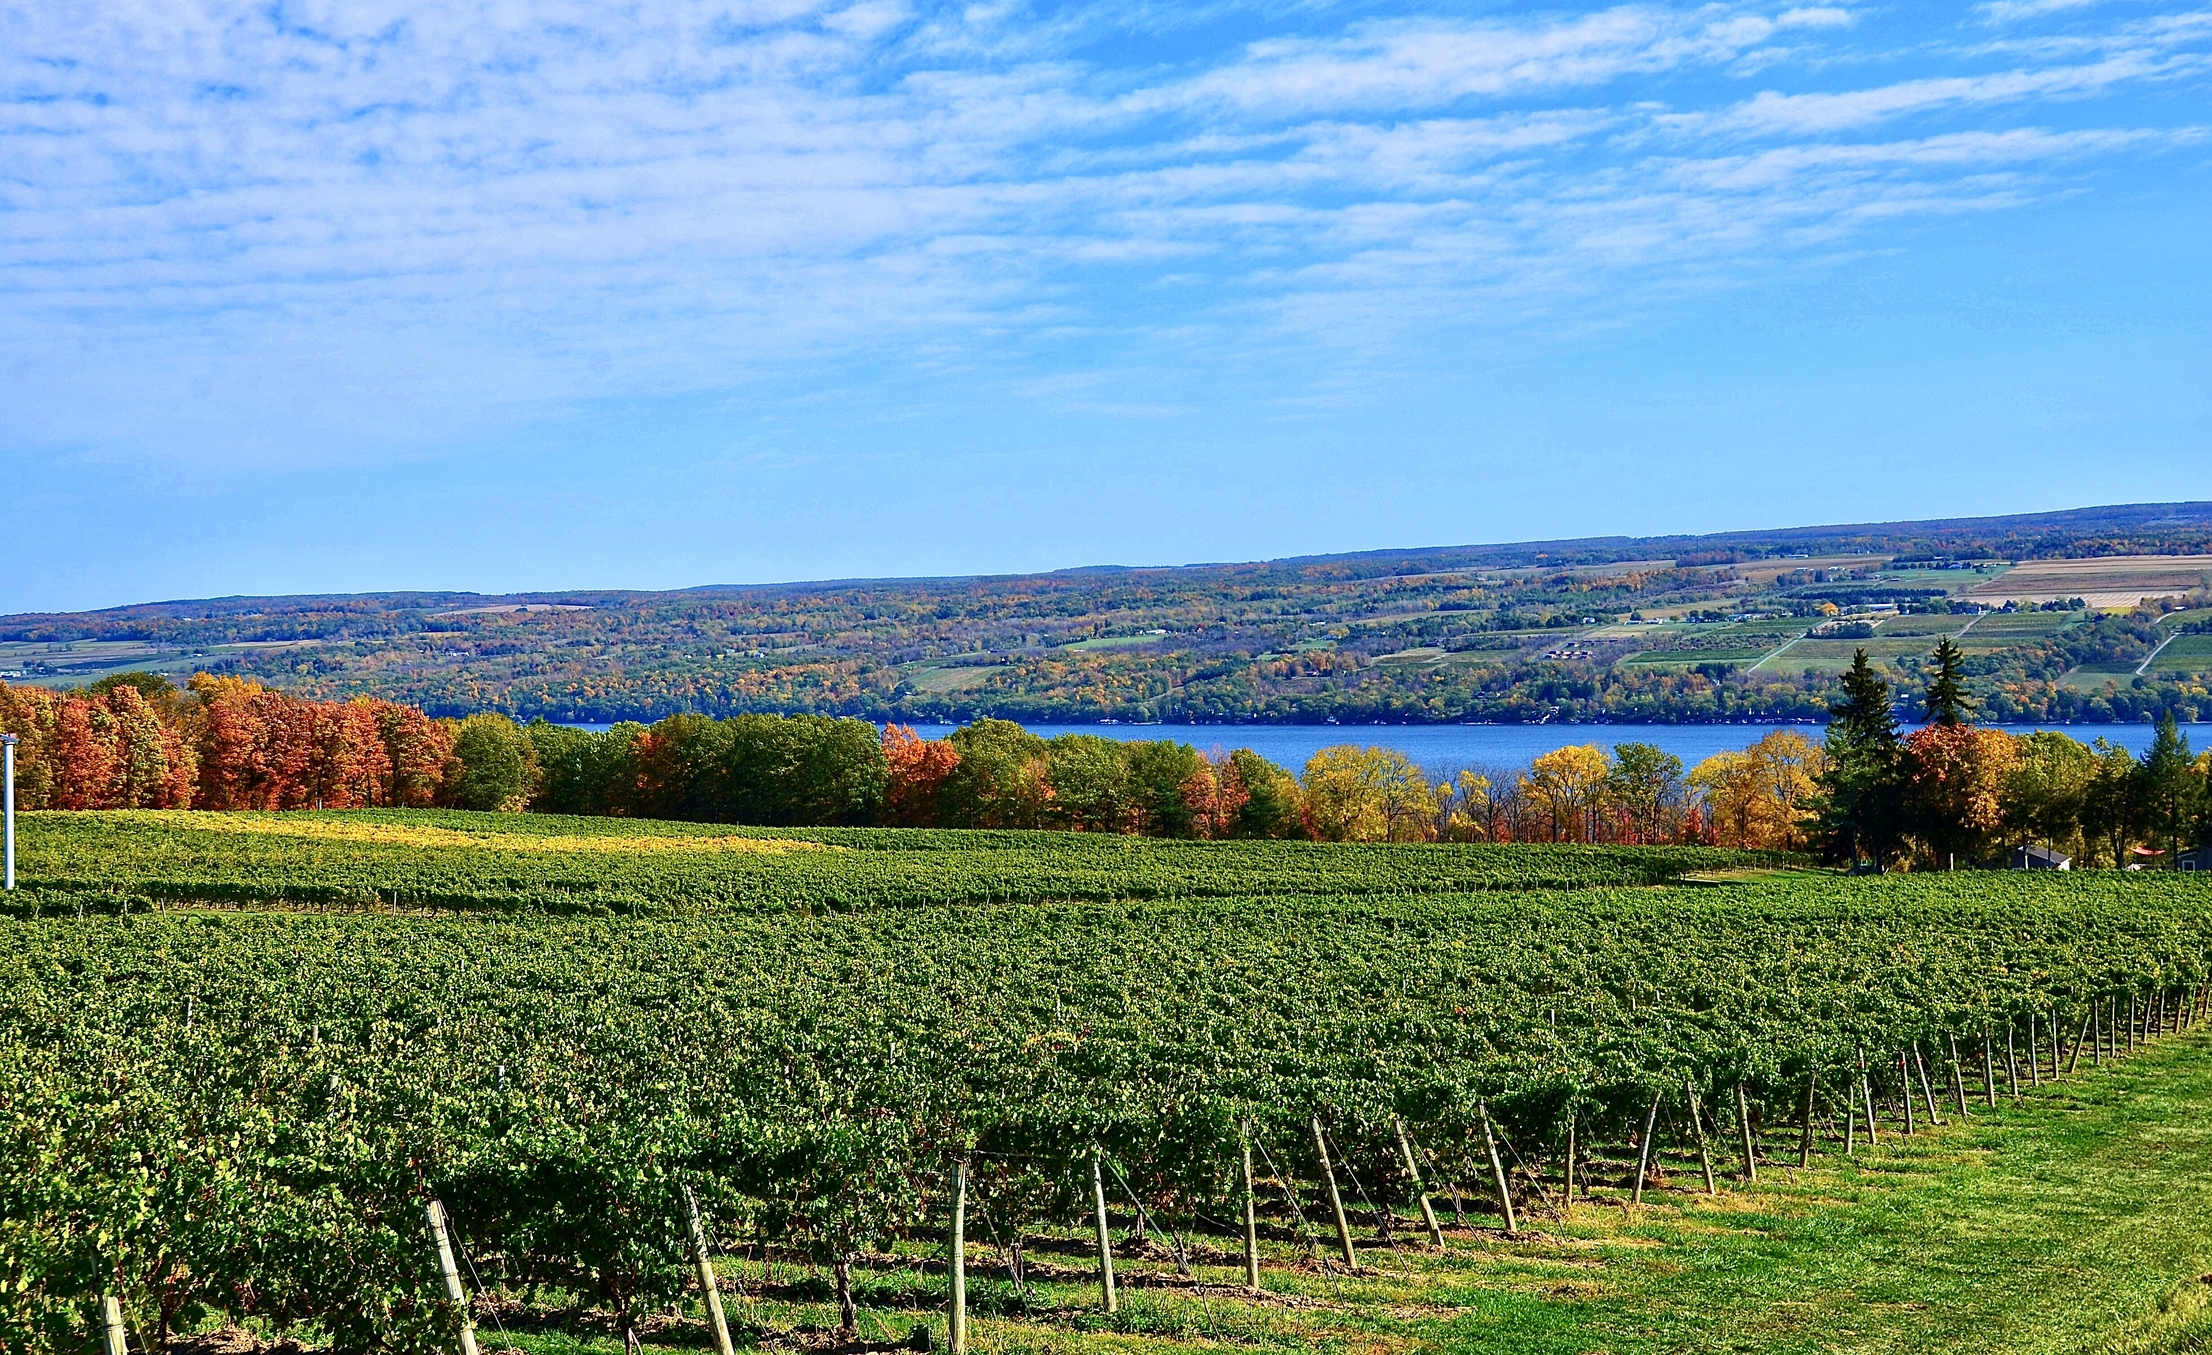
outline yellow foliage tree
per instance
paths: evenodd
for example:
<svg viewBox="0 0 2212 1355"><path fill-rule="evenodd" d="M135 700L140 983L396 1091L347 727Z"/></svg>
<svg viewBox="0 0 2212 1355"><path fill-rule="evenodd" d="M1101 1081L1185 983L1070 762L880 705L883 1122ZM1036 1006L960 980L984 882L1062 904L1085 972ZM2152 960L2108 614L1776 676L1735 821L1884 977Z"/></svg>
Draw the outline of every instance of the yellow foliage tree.
<svg viewBox="0 0 2212 1355"><path fill-rule="evenodd" d="M1764 850L1800 850L1804 845L1811 804L1818 791L1818 779L1827 766L1821 749L1794 731L1774 730L1744 751L1720 753L1704 760L1690 773L1689 783L1703 794L1716 837L1721 845Z"/></svg>
<svg viewBox="0 0 2212 1355"><path fill-rule="evenodd" d="M1534 759L1525 789L1551 820L1553 839L1574 842L1592 841L1597 835L1598 819L1605 806L1607 780L1611 765L1602 747L1592 744L1564 747Z"/></svg>
<svg viewBox="0 0 2212 1355"><path fill-rule="evenodd" d="M1312 834L1323 841L1424 841L1434 834L1436 807L1424 775L1405 755L1386 748L1340 745L1320 750L1307 762L1302 779Z"/></svg>

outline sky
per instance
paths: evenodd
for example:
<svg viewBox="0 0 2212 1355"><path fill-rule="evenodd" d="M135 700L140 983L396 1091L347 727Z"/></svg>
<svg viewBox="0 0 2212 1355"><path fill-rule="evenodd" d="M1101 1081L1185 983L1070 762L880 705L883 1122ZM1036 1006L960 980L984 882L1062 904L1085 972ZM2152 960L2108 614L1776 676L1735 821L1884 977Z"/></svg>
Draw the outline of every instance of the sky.
<svg viewBox="0 0 2212 1355"><path fill-rule="evenodd" d="M32 0L0 8L0 612L218 595L429 588L513 591L951 574L1250 559L1372 548L1902 519L2212 496L2212 8L2158 0L1998 0L1970 5L1118 3L721 2Z"/></svg>

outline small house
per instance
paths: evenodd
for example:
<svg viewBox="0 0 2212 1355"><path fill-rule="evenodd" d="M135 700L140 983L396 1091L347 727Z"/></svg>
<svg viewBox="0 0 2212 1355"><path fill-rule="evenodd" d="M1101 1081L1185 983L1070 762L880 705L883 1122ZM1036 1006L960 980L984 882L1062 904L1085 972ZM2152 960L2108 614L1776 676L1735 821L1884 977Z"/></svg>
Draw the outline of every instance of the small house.
<svg viewBox="0 0 2212 1355"><path fill-rule="evenodd" d="M2051 870L2068 871L2071 867L2071 857L2039 844L2027 844L2013 850L2010 857L2009 868L2016 870Z"/></svg>

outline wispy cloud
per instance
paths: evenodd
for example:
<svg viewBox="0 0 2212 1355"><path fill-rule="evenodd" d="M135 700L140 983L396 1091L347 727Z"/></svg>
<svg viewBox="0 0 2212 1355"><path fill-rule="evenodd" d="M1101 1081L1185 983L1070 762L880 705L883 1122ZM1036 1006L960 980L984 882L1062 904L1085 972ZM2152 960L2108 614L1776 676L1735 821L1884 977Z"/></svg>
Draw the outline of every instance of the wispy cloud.
<svg viewBox="0 0 2212 1355"><path fill-rule="evenodd" d="M1244 349L1273 342L1391 343L1434 323L1542 313L1639 288L1724 285L1731 270L1865 236L1886 221L2015 207L2070 188L2091 166L2154 153L2197 134L2168 120L2080 125L2127 89L2200 87L2212 26L2199 9L2066 16L2065 47L2033 48L2048 3L1985 5L1977 15L2015 26L2000 53L1914 35L1890 44L1853 8L1634 4L1525 19L1422 16L1343 23L1323 8L1076 6L1045 17L1011 5L933 6L901 0L689 0L619 13L577 3L32 3L0 12L0 386L29 442L149 445L271 456L396 444L572 398L722 389L801 358L872 353L957 363L1028 337L1080 333ZM1907 117L1910 135L1852 139ZM1043 373L1026 390L1084 389Z"/></svg>

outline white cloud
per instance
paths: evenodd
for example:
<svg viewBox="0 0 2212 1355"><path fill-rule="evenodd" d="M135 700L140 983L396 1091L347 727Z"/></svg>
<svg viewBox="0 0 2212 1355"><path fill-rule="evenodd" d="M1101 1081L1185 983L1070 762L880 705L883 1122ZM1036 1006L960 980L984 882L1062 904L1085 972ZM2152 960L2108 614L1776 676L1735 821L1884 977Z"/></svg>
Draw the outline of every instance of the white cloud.
<svg viewBox="0 0 2212 1355"><path fill-rule="evenodd" d="M1722 284L1729 271L1906 216L1994 210L2047 195L2097 159L2154 153L2193 131L2153 126L2050 130L2043 107L2201 81L2212 21L2185 9L2067 38L2063 59L1929 48L1884 55L1858 12L1838 7L1620 5L1567 17L1333 22L1326 12L1203 11L1205 24L1242 22L1269 35L1207 46L1193 10L1075 7L1043 20L1013 7L932 8L903 0L690 0L620 12L569 3L32 3L0 11L0 391L22 444L130 444L277 457L426 440L565 399L733 388L755 373L841 354L926 352L950 364L1027 335L1198 335L1248 349L1283 338L1385 343L1444 317L1541 313L1636 289ZM1914 137L1855 145L1842 135L1913 114ZM1748 60L1776 87L1746 99L1737 78ZM2036 125L1984 125L2000 109Z"/></svg>
<svg viewBox="0 0 2212 1355"><path fill-rule="evenodd" d="M2198 73L2204 64L2196 55L2161 57L2146 53L2131 53L2091 64L1970 76L1928 78L1845 92L1788 94L1766 90L1731 111L1723 120L1726 125L1762 132L1825 133L1857 127L1895 117L1954 106L2014 103L2042 97L2093 95L2119 83Z"/></svg>

